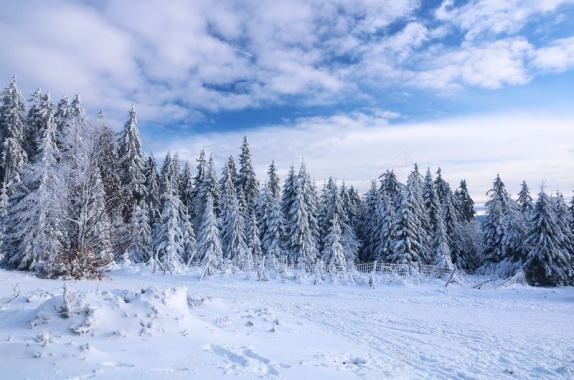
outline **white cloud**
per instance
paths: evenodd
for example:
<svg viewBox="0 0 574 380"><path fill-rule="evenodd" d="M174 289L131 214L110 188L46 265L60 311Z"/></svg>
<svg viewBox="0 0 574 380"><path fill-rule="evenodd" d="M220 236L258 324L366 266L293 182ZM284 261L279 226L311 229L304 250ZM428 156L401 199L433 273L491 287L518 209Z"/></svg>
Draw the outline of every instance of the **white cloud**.
<svg viewBox="0 0 574 380"><path fill-rule="evenodd" d="M545 70L559 72L564 71L574 66L574 37L560 39L552 42L550 46L537 49L535 56L532 62L533 66Z"/></svg>
<svg viewBox="0 0 574 380"><path fill-rule="evenodd" d="M460 7L454 7L454 0L445 0L436 12L437 19L455 25L463 31L467 40L472 40L483 37L484 35L513 34L521 30L530 21L538 15L555 11L561 6L574 3L572 0L473 0Z"/></svg>
<svg viewBox="0 0 574 380"><path fill-rule="evenodd" d="M24 3L12 1L0 3L0 74L7 82L14 73L18 74L21 86L30 93L38 86L50 91L55 99L64 94L81 93L86 105L93 110L103 107L111 118L122 119L132 103L137 104L142 120L152 123L192 123L209 118L220 111L271 107L289 102L291 106L336 105L349 99L371 101L377 97L377 91L420 87L443 90L471 86L491 89L528 83L533 76L548 71L560 72L572 67L572 38L555 41L547 39L534 48L527 35L519 35L524 27L541 15L554 14L571 1L549 0L474 0L462 6L446 0L436 13L437 20L421 19L416 15L423 2L415 0L325 0L310 2L303 0L279 0L275 1L243 0L218 1L154 0L135 2L123 0L91 1L32 1ZM456 40L457 32L467 35L462 43Z"/></svg>
<svg viewBox="0 0 574 380"><path fill-rule="evenodd" d="M456 84L476 86L486 88L495 89L507 84L514 85L528 83L530 75L525 65L526 60L533 48L527 41L521 38L515 38L496 41L479 45L464 44L461 49L433 52L428 56L423 69L413 74L411 85L432 88L448 88Z"/></svg>

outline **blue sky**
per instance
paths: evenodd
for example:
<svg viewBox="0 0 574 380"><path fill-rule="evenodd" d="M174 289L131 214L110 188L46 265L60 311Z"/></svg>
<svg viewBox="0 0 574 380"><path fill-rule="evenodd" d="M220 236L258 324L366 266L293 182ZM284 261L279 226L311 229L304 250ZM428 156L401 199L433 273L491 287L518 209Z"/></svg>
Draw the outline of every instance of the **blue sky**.
<svg viewBox="0 0 574 380"><path fill-rule="evenodd" d="M120 129L132 104L136 105L144 149L160 158L168 151L179 151L181 158L193 161L202 147L213 154L219 167L229 155L238 155L242 135L248 135L260 181L273 158L284 175L292 163L298 166L302 158L319 184L330 175L366 191L370 180L391 166L405 177L414 161L422 168L439 166L453 186L466 177L473 197L480 202L498 172L514 194L524 179L535 193L544 179L553 192L557 187L569 197L574 187L572 164L574 157L574 0L481 0L459 1L374 0L176 1L80 1L23 1L0 2L0 76L7 84L14 73L27 98L39 86L57 101L62 95L80 93L90 115L103 107L111 125Z"/></svg>

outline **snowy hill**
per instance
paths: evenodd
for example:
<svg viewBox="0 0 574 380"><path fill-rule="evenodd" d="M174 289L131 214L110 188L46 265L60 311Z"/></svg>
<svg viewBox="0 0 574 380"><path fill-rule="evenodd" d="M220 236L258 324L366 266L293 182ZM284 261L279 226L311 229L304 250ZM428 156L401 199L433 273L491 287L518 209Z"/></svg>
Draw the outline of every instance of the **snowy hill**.
<svg viewBox="0 0 574 380"><path fill-rule="evenodd" d="M65 282L39 279L24 273L0 271L0 371L3 379L166 378L282 378L286 379L417 378L487 379L500 378L572 378L574 374L574 331L570 325L574 309L574 288L534 288L522 285L502 286L500 282L488 282L479 289L472 286L487 279L470 277L446 288L444 281L435 280L416 285L399 282L378 285L374 290L366 285L325 283L313 285L312 280L274 280L262 283L241 274L215 275L198 282L199 274L168 276L150 273L147 269L127 268L113 271L102 281Z"/></svg>

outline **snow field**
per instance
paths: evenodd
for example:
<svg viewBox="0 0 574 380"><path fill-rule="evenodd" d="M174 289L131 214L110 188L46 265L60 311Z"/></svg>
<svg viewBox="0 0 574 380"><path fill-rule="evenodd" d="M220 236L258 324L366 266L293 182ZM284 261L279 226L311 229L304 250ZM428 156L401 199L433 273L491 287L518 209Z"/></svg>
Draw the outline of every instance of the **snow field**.
<svg viewBox="0 0 574 380"><path fill-rule="evenodd" d="M102 281L67 282L42 280L23 273L0 271L0 370L3 379L97 379L140 378L144 379L223 378L345 379L418 378L485 379L574 378L574 333L570 323L574 308L574 289L570 287L548 289L517 285L502 287L496 282L488 282L479 290L471 286L485 279L469 277L445 289L443 280L433 280L417 285L396 282L371 289L366 285L327 283L313 285L313 279L277 280L262 283L248 278L244 273L210 276L199 282L199 273L171 276L153 274L146 268L126 268L113 271Z"/></svg>

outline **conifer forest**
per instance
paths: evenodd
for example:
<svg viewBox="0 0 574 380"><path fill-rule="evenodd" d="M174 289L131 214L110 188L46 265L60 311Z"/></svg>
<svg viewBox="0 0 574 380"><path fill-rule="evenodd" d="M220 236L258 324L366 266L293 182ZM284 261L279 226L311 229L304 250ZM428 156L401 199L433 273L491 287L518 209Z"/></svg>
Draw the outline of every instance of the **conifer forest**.
<svg viewBox="0 0 574 380"><path fill-rule="evenodd" d="M457 184L449 184L442 178L441 168L420 168L415 164L405 183L401 183L391 169L374 179L365 195L343 181L331 178L317 184L303 162L290 166L287 177L279 179L275 162L270 162L266 178L256 178L247 136L238 144L242 150L238 158L231 156L218 172L209 152L197 152L196 163L181 162L177 152L167 153L160 166L153 155L145 156L140 139L135 106L127 114L125 124L119 132L107 123L103 111L93 119L86 116L79 96L52 101L49 93L37 90L26 101L14 78L0 93L0 263L3 268L31 272L46 278L100 278L111 265L150 265L158 274L183 273L190 267L198 267L204 277L231 268L256 271L259 280L265 281L269 267L288 263L310 273L348 273L360 263L373 262L402 265L414 272L423 266L510 278L521 271L529 284L536 286L574 285L574 200L568 201L562 193L547 193L543 186L533 198L525 181L517 197L506 191L502 178L494 173L485 216L477 221L474 204L464 179Z"/></svg>

